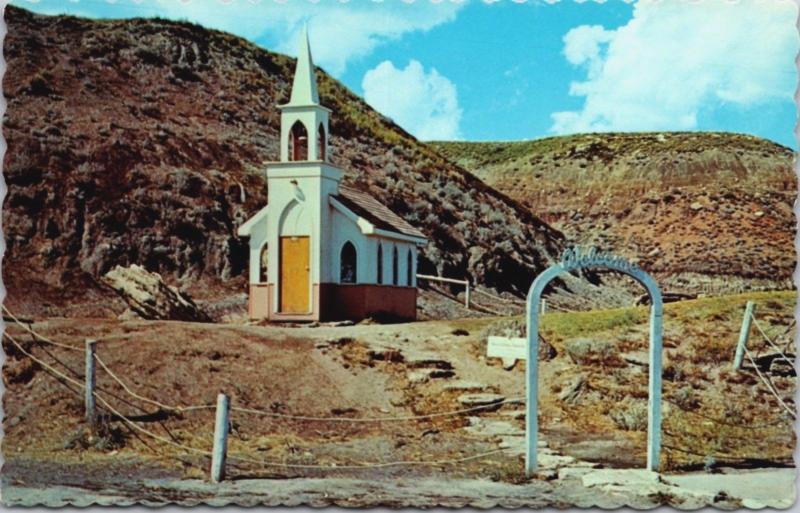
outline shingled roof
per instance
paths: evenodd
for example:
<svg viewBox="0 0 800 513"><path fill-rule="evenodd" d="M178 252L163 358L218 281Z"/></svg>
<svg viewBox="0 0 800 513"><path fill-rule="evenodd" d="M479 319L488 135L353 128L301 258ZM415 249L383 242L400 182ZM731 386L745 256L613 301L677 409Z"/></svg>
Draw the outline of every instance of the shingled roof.
<svg viewBox="0 0 800 513"><path fill-rule="evenodd" d="M366 193L340 185L339 190L339 194L334 196L334 198L355 214L367 220L377 228L398 233L409 236L423 238L427 238L424 234L373 197Z"/></svg>

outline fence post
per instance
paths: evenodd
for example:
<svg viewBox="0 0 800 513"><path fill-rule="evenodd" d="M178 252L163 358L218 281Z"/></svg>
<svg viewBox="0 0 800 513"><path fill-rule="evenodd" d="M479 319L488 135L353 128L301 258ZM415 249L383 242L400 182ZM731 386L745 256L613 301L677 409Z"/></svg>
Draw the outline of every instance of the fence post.
<svg viewBox="0 0 800 513"><path fill-rule="evenodd" d="M96 409L94 391L95 393L95 362L96 340L92 339L85 339L85 419L89 424L90 428L94 428L96 421Z"/></svg>
<svg viewBox="0 0 800 513"><path fill-rule="evenodd" d="M742 322L733 365L734 369L739 370L741 367L746 345L748 340L751 324L755 309L755 303L752 301L747 301L746 308Z"/></svg>
<svg viewBox="0 0 800 513"><path fill-rule="evenodd" d="M227 395L220 393L217 399L214 438L211 467L211 481L217 483L223 480L225 475L225 462L227 454L227 444L229 420L229 399Z"/></svg>
<svg viewBox="0 0 800 513"><path fill-rule="evenodd" d="M466 308L469 309L470 307L470 295L471 291L470 290L470 285L469 281L466 281L465 303Z"/></svg>
<svg viewBox="0 0 800 513"><path fill-rule="evenodd" d="M542 314L546 313L546 299L542 299L541 302L540 313Z"/></svg>

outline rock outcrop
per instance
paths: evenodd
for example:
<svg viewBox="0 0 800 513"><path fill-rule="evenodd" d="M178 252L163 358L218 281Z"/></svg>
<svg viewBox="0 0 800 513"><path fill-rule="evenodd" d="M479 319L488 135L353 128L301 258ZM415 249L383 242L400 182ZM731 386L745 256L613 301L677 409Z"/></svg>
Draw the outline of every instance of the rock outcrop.
<svg viewBox="0 0 800 513"><path fill-rule="evenodd" d="M134 264L128 267L117 266L103 276L102 282L110 287L126 301L131 311L143 319L154 320L175 320L199 322L212 322L211 318L197 306L191 298L177 289L166 284L159 274L148 271L142 267Z"/></svg>

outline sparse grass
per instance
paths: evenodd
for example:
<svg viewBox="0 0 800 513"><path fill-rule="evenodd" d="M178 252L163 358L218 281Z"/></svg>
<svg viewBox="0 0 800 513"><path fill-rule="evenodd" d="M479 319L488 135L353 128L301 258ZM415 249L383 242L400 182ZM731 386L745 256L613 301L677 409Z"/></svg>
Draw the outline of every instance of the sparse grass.
<svg viewBox="0 0 800 513"><path fill-rule="evenodd" d="M791 150L771 142L750 135L719 132L643 132L631 133L579 134L574 135L550 137L528 141L510 142L460 142L438 141L430 143L445 155L459 162L473 166L482 167L501 165L511 168L520 165L516 162L523 160L533 162L550 155L557 157L573 157L588 150L595 153L608 152L616 155L635 154L639 152L651 153L655 150L662 151L696 152L711 148L725 148L779 155L791 154Z"/></svg>
<svg viewBox="0 0 800 513"><path fill-rule="evenodd" d="M763 306L758 310L766 315L771 310L779 310L785 313L793 312L796 295L794 291L768 291L682 301L664 305L664 326L666 331L671 325L693 326L700 322L712 322L719 325L740 322L747 301L752 300ZM596 336L608 332L621 333L645 325L649 319L650 311L648 306L600 310L546 313L540 317L541 333L563 340L588 335ZM515 325L519 327L520 335L524 332L525 318L521 316L477 319L453 321L454 326L465 327L469 325L473 330L492 324Z"/></svg>
<svg viewBox="0 0 800 513"><path fill-rule="evenodd" d="M789 460L795 437L790 423L782 422L782 409L753 373L732 371L731 364L746 301L755 300L757 316L767 331L774 334L783 333L793 319L795 291L777 291L704 298L667 304L664 311L665 356L662 406L664 441L663 455L665 470L701 469L709 465L743 465L786 464ZM643 450L646 427L647 369L627 362L619 366L609 366L606 358L596 358L593 354L577 363L568 358L570 365L559 373L569 375L579 372L587 376L587 392L568 403L553 397L544 400L552 408L549 417L558 416L576 432L589 433L619 432ZM647 307L577 312L549 313L542 316L542 331L546 339L557 347L563 358L577 342L590 341L602 349L608 344L616 348L615 356L624 351L641 351L647 348L649 312ZM520 317L489 320L484 333L515 328L517 337L524 335L525 319ZM794 378L774 378L777 387L785 397L793 397ZM764 342L753 327L749 348L763 347ZM556 381L550 390L555 397L564 388ZM548 416L542 415L541 422L546 425Z"/></svg>

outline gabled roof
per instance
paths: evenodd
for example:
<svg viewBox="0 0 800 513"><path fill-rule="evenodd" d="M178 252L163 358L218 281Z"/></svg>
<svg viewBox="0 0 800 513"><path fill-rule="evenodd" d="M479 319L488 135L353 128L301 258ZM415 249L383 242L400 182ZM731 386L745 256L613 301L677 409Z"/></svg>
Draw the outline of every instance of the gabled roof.
<svg viewBox="0 0 800 513"><path fill-rule="evenodd" d="M237 235L241 237L247 237L251 236L251 233L254 226L259 223L262 219L266 219L268 212L268 207L266 206L260 210L252 217L243 224L237 229Z"/></svg>
<svg viewBox="0 0 800 513"><path fill-rule="evenodd" d="M426 239L426 235L410 224L373 197L366 193L340 185L338 195L332 196L353 213L373 224L376 228L409 236Z"/></svg>

